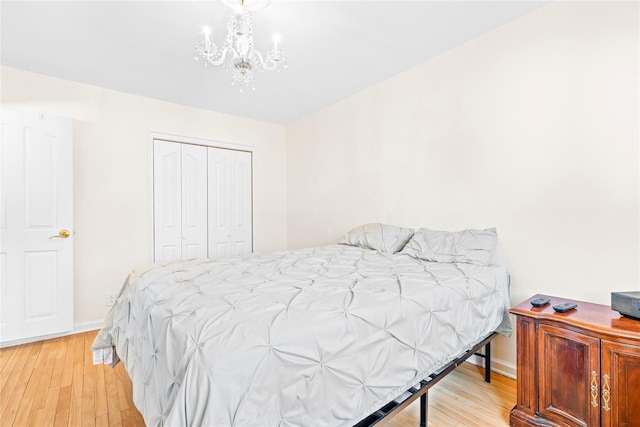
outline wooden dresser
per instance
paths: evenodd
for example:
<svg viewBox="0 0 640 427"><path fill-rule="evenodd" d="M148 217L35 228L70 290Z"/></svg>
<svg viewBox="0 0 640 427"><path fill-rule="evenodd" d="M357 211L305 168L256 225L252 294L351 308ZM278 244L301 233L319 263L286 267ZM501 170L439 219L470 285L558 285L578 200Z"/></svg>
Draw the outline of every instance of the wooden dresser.
<svg viewBox="0 0 640 427"><path fill-rule="evenodd" d="M510 310L516 316L517 340L517 403L510 415L510 426L590 426L623 427L640 426L640 320L623 317L608 306L577 301L578 308L565 313L556 313L551 306L572 300L551 297L551 304L538 308L531 306L530 300L543 295L536 295Z"/></svg>

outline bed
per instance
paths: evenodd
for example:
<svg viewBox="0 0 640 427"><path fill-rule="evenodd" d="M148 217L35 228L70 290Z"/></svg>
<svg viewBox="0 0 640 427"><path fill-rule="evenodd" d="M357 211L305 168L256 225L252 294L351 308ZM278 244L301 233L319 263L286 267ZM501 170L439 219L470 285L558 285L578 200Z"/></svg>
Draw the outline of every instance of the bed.
<svg viewBox="0 0 640 427"><path fill-rule="evenodd" d="M91 349L101 358L113 351L107 362L114 366L121 359L133 383L133 400L149 426L353 426L396 398L497 332L509 335L511 326L507 312L509 305L508 274L504 266L494 264L496 241L477 234L488 231L495 237L495 229L473 230L470 238L432 236L429 231L370 224L347 234L339 244L269 254L172 262L138 268L129 275Z"/></svg>

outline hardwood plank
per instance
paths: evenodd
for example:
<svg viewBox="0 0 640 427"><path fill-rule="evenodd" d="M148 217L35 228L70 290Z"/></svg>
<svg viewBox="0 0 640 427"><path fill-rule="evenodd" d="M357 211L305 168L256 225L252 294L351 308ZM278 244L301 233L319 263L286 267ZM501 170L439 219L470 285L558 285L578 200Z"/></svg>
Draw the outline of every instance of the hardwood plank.
<svg viewBox="0 0 640 427"><path fill-rule="evenodd" d="M55 414L54 427L62 427L68 425L70 406L71 406L71 385L66 386L59 388L59 394Z"/></svg>
<svg viewBox="0 0 640 427"><path fill-rule="evenodd" d="M125 372L122 362L115 367L115 374L117 379L116 383L118 391L118 400L121 411L126 411L133 408L134 406L132 403L131 383L127 373ZM123 424L124 422L124 416L123 418Z"/></svg>
<svg viewBox="0 0 640 427"><path fill-rule="evenodd" d="M97 417L96 420L96 427L108 427L110 426L109 421L109 417L106 413L102 415Z"/></svg>
<svg viewBox="0 0 640 427"><path fill-rule="evenodd" d="M83 384L82 399L82 426L95 426L96 418L95 396L96 392L95 387L95 368L92 362L92 353L89 351L91 343L88 336L85 334L85 338L83 346L84 350Z"/></svg>
<svg viewBox="0 0 640 427"><path fill-rule="evenodd" d="M60 386L63 387L71 386L73 378L73 365L75 353L75 345L76 335L68 337L68 339L65 343L67 348L63 367L63 371L61 379Z"/></svg>
<svg viewBox="0 0 640 427"><path fill-rule="evenodd" d="M122 422L119 403L117 381L118 380L114 369L106 366L103 370L105 382L107 401L107 406L109 417L109 426L121 426Z"/></svg>
<svg viewBox="0 0 640 427"><path fill-rule="evenodd" d="M54 365L51 380L49 387L52 388L54 387L59 388L61 387L65 363L65 357L66 357L69 339L68 337L61 337L57 343L57 350L55 354Z"/></svg>
<svg viewBox="0 0 640 427"><path fill-rule="evenodd" d="M24 425L28 427L35 427L39 426L38 421L43 410L44 409L38 409L29 412L29 415ZM16 425L22 425L24 424L19 424L16 421Z"/></svg>
<svg viewBox="0 0 640 427"><path fill-rule="evenodd" d="M36 420L36 426L50 426L54 424L60 388L55 387L53 388L49 388L44 406L39 412L39 416Z"/></svg>
<svg viewBox="0 0 640 427"><path fill-rule="evenodd" d="M71 395L69 413L69 425L74 426L81 425L82 419L82 388L83 384L82 375L82 363L74 363L73 378L71 386Z"/></svg>
<svg viewBox="0 0 640 427"><path fill-rule="evenodd" d="M133 417L133 410L131 409L127 409L121 411L122 424L125 426L131 426L135 425L135 421Z"/></svg>
<svg viewBox="0 0 640 427"><path fill-rule="evenodd" d="M73 369L71 387L71 397L69 415L69 425L74 426L78 426L82 424L82 406L83 387L84 383L83 378L83 371L84 365L83 361L84 337L78 334L73 341L74 346L73 357Z"/></svg>
<svg viewBox="0 0 640 427"><path fill-rule="evenodd" d="M94 381L94 398L96 423L98 423L98 417L106 416L104 419L108 420L108 412L107 391L104 372L105 369L113 370L111 368L102 364L97 365L93 365L93 356L91 350L91 346L95 338L95 332L89 332L85 334L85 354L86 359L85 370L90 370L92 373Z"/></svg>
<svg viewBox="0 0 640 427"><path fill-rule="evenodd" d="M112 427L119 427L124 426L122 419L121 412L119 409L117 412L109 412L108 414L109 426Z"/></svg>
<svg viewBox="0 0 640 427"><path fill-rule="evenodd" d="M42 368L34 368L31 374L28 382L23 394L16 412L16 417L14 421L14 425L27 425L34 399L40 379ZM33 360L34 365L37 359L37 358Z"/></svg>
<svg viewBox="0 0 640 427"><path fill-rule="evenodd" d="M52 344L54 340L43 341L43 345L36 361L40 374L40 378L37 385L36 393L34 396L31 410L43 409L46 401L49 386L53 370L54 362L57 351L55 349L55 345Z"/></svg>
<svg viewBox="0 0 640 427"><path fill-rule="evenodd" d="M97 365L92 369L94 369L95 381L95 411L96 417L100 417L108 414L107 391L105 381L104 371L105 367L104 365ZM106 369L111 369L110 367L106 367Z"/></svg>
<svg viewBox="0 0 640 427"><path fill-rule="evenodd" d="M3 349L0 353L0 376L4 376L3 373L11 371L13 366L17 360L17 354L21 351L21 346L14 346Z"/></svg>
<svg viewBox="0 0 640 427"><path fill-rule="evenodd" d="M7 421L8 414L11 412L11 404L20 401L16 396L19 392L16 385L21 377L23 368L26 363L30 353L30 349L25 346L18 346L20 347L19 351L14 352L12 358L14 359L10 369L2 374L3 381L0 382L0 425Z"/></svg>
<svg viewBox="0 0 640 427"><path fill-rule="evenodd" d="M8 395L8 400L3 407L2 415L0 417L0 425L11 425L19 415L23 423L26 423L26 419L28 418L28 414L20 413L20 408L23 402L23 397L28 386L33 379L33 371L37 358L42 347L42 342L37 343L25 344L24 363L20 365L20 369L15 370L7 384L3 384L2 395ZM22 411L31 409L23 407Z"/></svg>

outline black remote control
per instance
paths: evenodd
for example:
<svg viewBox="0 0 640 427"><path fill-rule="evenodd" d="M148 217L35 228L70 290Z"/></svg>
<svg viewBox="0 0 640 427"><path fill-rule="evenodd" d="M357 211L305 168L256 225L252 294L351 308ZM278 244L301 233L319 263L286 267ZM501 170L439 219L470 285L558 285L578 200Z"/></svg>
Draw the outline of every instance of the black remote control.
<svg viewBox="0 0 640 427"><path fill-rule="evenodd" d="M553 306L553 308L556 312L563 313L576 308L577 304L569 302L565 302L567 303L558 304Z"/></svg>
<svg viewBox="0 0 640 427"><path fill-rule="evenodd" d="M540 298L536 298L530 301L531 305L535 307L541 307L549 303L551 299L548 297L538 297Z"/></svg>

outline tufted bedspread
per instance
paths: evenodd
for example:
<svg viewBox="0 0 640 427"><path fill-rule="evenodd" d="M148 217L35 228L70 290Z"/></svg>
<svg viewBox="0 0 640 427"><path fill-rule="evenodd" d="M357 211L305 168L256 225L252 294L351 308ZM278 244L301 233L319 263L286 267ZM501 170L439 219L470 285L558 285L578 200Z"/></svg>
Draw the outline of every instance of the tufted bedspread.
<svg viewBox="0 0 640 427"><path fill-rule="evenodd" d="M504 268L420 261L405 255L392 255L350 246L335 245L256 256L194 260L136 269L129 275L92 348L114 347L132 379L134 401L149 426L351 426L445 364L495 330L510 333L508 276Z"/></svg>

